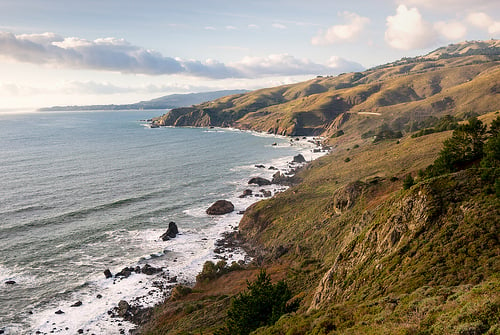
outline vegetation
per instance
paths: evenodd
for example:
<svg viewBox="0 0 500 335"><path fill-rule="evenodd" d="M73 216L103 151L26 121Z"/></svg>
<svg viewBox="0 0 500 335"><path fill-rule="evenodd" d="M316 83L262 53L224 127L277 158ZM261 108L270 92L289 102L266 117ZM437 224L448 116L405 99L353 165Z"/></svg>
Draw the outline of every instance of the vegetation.
<svg viewBox="0 0 500 335"><path fill-rule="evenodd" d="M298 307L298 301L289 302L293 295L284 281L280 281L272 285L270 276L262 269L255 282L247 282L247 291L241 293L232 299L230 307L227 314L226 324L224 328L220 329L216 334L246 335L259 327L272 325L284 314L295 311Z"/></svg>
<svg viewBox="0 0 500 335"><path fill-rule="evenodd" d="M258 91L224 100L225 108L212 110L217 113L226 108L236 111L244 104L250 111L235 121L234 125L272 132L320 131L334 149L330 154L310 163L295 176L300 183L274 197L257 203L247 209L239 225L239 231L255 261L230 272L226 263L205 265L192 291L165 302L143 333L150 334L408 334L500 334L500 154L499 80L500 70L497 63L486 55L439 57L443 52L454 55L468 46L462 44L450 46L424 57L407 59L357 74L343 74L337 77L319 77L309 82ZM265 312L257 312L262 306L254 301L266 302ZM296 305L290 303L290 297L296 297ZM222 99L213 103L222 107ZM272 105L261 107L266 101ZM343 135L335 136L340 129Z"/></svg>

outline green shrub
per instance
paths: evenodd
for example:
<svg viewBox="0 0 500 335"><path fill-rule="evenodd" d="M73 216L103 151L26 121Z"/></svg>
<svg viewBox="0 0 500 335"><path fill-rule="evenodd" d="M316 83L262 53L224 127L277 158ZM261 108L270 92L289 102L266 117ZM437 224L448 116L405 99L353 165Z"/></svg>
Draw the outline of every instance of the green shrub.
<svg viewBox="0 0 500 335"><path fill-rule="evenodd" d="M232 299L231 305L229 309L225 328L219 330L216 334L223 334L246 335L260 327L273 324L284 314L297 310L298 306L298 301L289 302L293 295L284 281L280 281L275 284L271 283L270 276L266 274L265 270L262 269L255 282L251 283L247 281L247 287L248 291L241 293Z"/></svg>

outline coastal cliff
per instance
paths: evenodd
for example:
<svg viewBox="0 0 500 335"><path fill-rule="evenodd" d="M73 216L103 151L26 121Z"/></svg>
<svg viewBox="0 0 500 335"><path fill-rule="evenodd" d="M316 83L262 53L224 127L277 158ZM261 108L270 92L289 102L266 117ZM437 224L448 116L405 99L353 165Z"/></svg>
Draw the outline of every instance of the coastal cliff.
<svg viewBox="0 0 500 335"><path fill-rule="evenodd" d="M500 112L500 60L497 40L444 47L426 56L403 60L358 73L316 79L306 82L231 96L189 108L175 110L155 121L164 125L231 126L289 135L322 134L333 149L330 154L311 162L294 177L299 183L270 199L258 202L247 209L232 239L241 242L253 257L253 264L230 268L221 263L217 269L226 269L165 302L142 332L148 334L224 334L224 326L235 297L265 268L273 282L284 280L300 304L294 313L286 313L273 324L250 330L254 334L498 334L500 330L500 183L497 175L500 162L484 164L477 158L447 173L431 174L431 167L443 153L443 143L455 135L454 131L474 115L485 126L483 136L495 139ZM498 152L498 142L491 141L483 146L491 152Z"/></svg>

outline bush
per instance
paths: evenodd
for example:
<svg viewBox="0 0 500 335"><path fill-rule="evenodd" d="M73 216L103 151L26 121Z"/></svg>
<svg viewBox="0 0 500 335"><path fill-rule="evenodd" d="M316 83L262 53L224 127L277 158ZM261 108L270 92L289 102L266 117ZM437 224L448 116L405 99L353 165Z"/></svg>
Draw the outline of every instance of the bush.
<svg viewBox="0 0 500 335"><path fill-rule="evenodd" d="M298 301L289 302L293 295L284 281L280 281L275 284L271 283L270 276L266 274L265 270L262 269L255 282L251 283L247 281L247 287L248 291L241 293L234 298L229 309L225 328L220 330L217 334L227 334L246 335L260 327L273 324L284 314L297 310L298 306Z"/></svg>
<svg viewBox="0 0 500 335"><path fill-rule="evenodd" d="M415 184L414 178L409 174L405 177L405 178L403 182L403 189L406 190L410 188Z"/></svg>

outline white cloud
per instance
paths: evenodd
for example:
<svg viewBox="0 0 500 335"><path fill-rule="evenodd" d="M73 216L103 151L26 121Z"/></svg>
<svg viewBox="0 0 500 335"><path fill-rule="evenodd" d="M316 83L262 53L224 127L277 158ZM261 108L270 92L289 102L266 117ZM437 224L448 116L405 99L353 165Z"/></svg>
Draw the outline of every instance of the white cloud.
<svg viewBox="0 0 500 335"><path fill-rule="evenodd" d="M237 27L230 25L229 25L224 28L227 30L237 30Z"/></svg>
<svg viewBox="0 0 500 335"><path fill-rule="evenodd" d="M322 74L337 74L342 72L359 71L364 67L357 63L348 61L334 57L337 62L331 61L326 65L315 63L307 59L299 59L287 54L275 54L264 57L245 57L242 61L231 64L232 66L248 76L265 76L288 75L302 75L311 74L315 75Z"/></svg>
<svg viewBox="0 0 500 335"><path fill-rule="evenodd" d="M277 29L287 29L287 26L280 23L276 23L272 24L272 28L273 27Z"/></svg>
<svg viewBox="0 0 500 335"><path fill-rule="evenodd" d="M470 9L472 5L476 8L487 8L491 9L498 8L498 0L474 0L473 5L470 0L442 0L438 1L434 0L398 0L397 3L410 6L414 6L426 8L434 10L455 12L461 10L465 10Z"/></svg>
<svg viewBox="0 0 500 335"><path fill-rule="evenodd" d="M359 16L358 14L345 11L338 14L348 23L341 25L336 25L332 26L325 31L320 31L317 35L312 38L311 43L314 45L322 45L333 44L339 42L351 41L358 37L365 27L370 21L368 18Z"/></svg>
<svg viewBox="0 0 500 335"><path fill-rule="evenodd" d="M217 29L215 27L211 26L207 26L203 29L208 30L214 31Z"/></svg>
<svg viewBox="0 0 500 335"><path fill-rule="evenodd" d="M214 79L237 78L257 78L267 76L282 76L324 74L332 74L336 71L345 72L362 68L358 63L347 62L334 66L319 64L306 59L299 59L287 54L273 55L265 57L247 57L240 61L228 64L213 59L203 60L189 60L164 56L158 52L141 48L122 39L110 38L103 38L92 41L74 37L66 38L53 34L25 35L16 35L6 32L0 32L0 55L20 62L45 65L58 68L77 69L89 69L103 71L152 75L180 75ZM108 84L97 84L90 82L79 86L81 90L86 87L90 90L96 89L100 91L114 91L118 89Z"/></svg>
<svg viewBox="0 0 500 335"><path fill-rule="evenodd" d="M468 15L467 20L470 24L482 29L488 31L489 34L493 35L500 34L500 21L496 21L488 15L482 12L473 12Z"/></svg>
<svg viewBox="0 0 500 335"><path fill-rule="evenodd" d="M450 40L459 40L464 38L466 34L467 30L466 26L460 22L456 21L447 22L442 21L434 23L434 29L447 39Z"/></svg>
<svg viewBox="0 0 500 335"><path fill-rule="evenodd" d="M248 27L250 29L259 29L260 27L259 25L253 24L249 24Z"/></svg>
<svg viewBox="0 0 500 335"><path fill-rule="evenodd" d="M386 21L387 29L385 33L385 40L392 48L405 50L425 48L434 44L437 38L437 34L432 25L424 20L417 8L408 8L404 5L399 5L395 16L388 16Z"/></svg>

